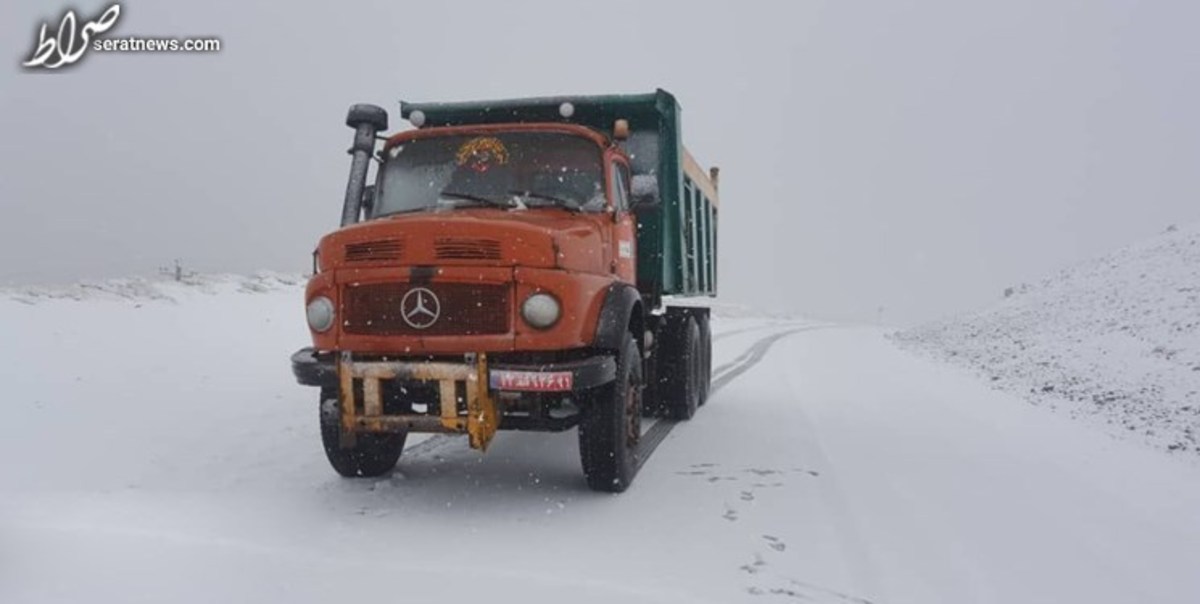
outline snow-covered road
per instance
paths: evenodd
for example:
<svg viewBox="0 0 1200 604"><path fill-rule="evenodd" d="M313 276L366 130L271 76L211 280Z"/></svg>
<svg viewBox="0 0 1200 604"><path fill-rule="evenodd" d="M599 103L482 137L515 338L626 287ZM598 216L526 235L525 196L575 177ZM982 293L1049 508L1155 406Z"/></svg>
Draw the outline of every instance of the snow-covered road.
<svg viewBox="0 0 1200 604"><path fill-rule="evenodd" d="M316 429L315 392L293 384L286 357L306 341L295 290L179 294L179 303L111 299L0 301L6 415L0 434L0 602L105 602L371 601L672 602L1200 602L1200 467L1139 445L1123 442L989 388L961 372L899 351L880 330L750 318L721 318L715 325L716 392L693 421L676 425L622 496L588 492L578 466L575 434L501 433L486 456L468 449L463 439L412 440L396 474L383 480L340 480L325 464Z"/></svg>

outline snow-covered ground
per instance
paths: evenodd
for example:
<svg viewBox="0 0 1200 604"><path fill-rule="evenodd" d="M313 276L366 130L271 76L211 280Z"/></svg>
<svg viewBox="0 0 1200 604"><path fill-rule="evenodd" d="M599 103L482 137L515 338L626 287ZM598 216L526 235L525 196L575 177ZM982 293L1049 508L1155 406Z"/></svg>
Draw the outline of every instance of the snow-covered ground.
<svg viewBox="0 0 1200 604"><path fill-rule="evenodd" d="M1186 456L1200 455L1200 223L1184 228L1173 228L1152 239L1066 269L1034 285L1015 286L1008 297L992 308L901 332L896 338L905 346L970 369L1000 388L1115 432Z"/></svg>
<svg viewBox="0 0 1200 604"><path fill-rule="evenodd" d="M881 330L739 315L715 323L716 392L694 420L675 426L626 493L616 496L589 492L579 472L575 434L500 433L486 456L470 450L462 439L413 440L396 473L385 479L341 480L326 465L317 436L315 392L293 384L287 355L307 342L298 286L285 277L202 279L200 285L97 286L75 296L48 296L44 290L0 293L0 334L6 414L0 431L0 602L558 602L999 602L1200 602L1200 468L1180 458L1121 440L999 391L953 367L899 351Z"/></svg>

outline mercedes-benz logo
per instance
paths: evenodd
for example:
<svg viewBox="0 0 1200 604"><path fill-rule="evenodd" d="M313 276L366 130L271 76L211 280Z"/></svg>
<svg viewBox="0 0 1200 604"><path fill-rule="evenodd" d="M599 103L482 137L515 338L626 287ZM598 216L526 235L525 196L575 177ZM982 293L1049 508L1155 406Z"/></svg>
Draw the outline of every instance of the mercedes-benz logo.
<svg viewBox="0 0 1200 604"><path fill-rule="evenodd" d="M423 287L418 287L409 290L401 300L401 306L402 318L407 324L415 329L424 329L433 325L440 316L440 303L433 291Z"/></svg>

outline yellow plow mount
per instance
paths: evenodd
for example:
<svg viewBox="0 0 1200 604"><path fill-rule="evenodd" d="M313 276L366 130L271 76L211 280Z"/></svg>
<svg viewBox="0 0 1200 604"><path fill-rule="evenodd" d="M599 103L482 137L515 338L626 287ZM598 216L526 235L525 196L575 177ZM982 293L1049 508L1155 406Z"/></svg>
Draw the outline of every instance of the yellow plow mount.
<svg viewBox="0 0 1200 604"><path fill-rule="evenodd" d="M468 433L472 449L486 450L499 426L499 416L495 399L490 396L486 353L479 353L465 363L431 362L354 361L350 353L343 352L338 363L341 404L341 426L345 441L353 442L353 435L362 432L390 432L407 431L423 432ZM385 415L381 391L382 380L410 380L438 382L440 416L422 414ZM465 414L459 414L458 385L459 381L465 384ZM354 386L355 379L362 383L362 414L359 415Z"/></svg>

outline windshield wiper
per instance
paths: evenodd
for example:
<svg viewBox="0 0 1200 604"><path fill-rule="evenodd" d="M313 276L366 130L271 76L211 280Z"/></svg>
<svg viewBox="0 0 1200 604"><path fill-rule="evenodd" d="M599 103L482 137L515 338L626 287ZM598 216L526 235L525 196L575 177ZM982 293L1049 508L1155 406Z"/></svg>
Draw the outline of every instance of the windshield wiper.
<svg viewBox="0 0 1200 604"><path fill-rule="evenodd" d="M572 200L543 193L525 190L510 190L509 193L530 198L543 200L552 202L569 210L576 212L581 212L585 210L579 202Z"/></svg>
<svg viewBox="0 0 1200 604"><path fill-rule="evenodd" d="M371 216L370 219L372 220L403 214L412 213L431 210L431 208L423 206L402 209Z"/></svg>
<svg viewBox="0 0 1200 604"><path fill-rule="evenodd" d="M438 197L447 197L482 203L488 205L509 209L515 206L514 204L474 194L454 191L443 190Z"/></svg>

